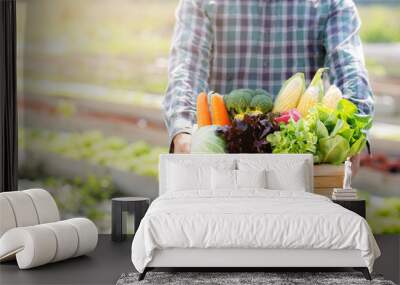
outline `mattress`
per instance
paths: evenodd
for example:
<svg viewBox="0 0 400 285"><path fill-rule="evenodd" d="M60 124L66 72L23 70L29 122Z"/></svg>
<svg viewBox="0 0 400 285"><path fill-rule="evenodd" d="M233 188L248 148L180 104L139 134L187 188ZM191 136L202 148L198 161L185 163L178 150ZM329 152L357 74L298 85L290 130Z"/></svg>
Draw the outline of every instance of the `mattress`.
<svg viewBox="0 0 400 285"><path fill-rule="evenodd" d="M372 271L374 260L381 254L367 222L360 216L334 203L326 197L306 192L294 191L284 191L260 189L248 189L234 192L210 193L195 191L168 192L162 195L153 202L141 223L135 235L132 245L132 261L137 271L142 272L153 258L156 250L176 248L183 249L241 249L321 249L344 250L359 250L367 267Z"/></svg>

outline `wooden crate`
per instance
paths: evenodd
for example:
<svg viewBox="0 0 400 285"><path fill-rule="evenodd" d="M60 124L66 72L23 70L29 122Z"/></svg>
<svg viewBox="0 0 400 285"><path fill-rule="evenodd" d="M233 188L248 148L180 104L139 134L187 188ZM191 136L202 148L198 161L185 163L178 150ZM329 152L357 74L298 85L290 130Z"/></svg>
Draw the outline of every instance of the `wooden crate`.
<svg viewBox="0 0 400 285"><path fill-rule="evenodd" d="M344 165L331 165L324 164L320 165L314 165L314 193L329 197L331 199L333 188L341 188L342 186L344 175Z"/></svg>

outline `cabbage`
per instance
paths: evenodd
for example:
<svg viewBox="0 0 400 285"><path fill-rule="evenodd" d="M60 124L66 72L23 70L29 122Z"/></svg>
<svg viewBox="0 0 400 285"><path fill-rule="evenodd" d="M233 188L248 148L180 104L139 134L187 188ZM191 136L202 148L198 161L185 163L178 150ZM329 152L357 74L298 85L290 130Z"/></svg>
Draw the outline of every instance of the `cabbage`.
<svg viewBox="0 0 400 285"><path fill-rule="evenodd" d="M193 133L192 140L191 153L205 153L203 154L212 153L225 153L225 141L220 137L216 134L217 126L205 126L198 129Z"/></svg>
<svg viewBox="0 0 400 285"><path fill-rule="evenodd" d="M320 163L324 163L339 164L345 161L347 157L350 157L360 153L365 146L367 141L366 132L371 126L373 118L369 115L357 114L358 109L356 105L347 99L340 99L336 111L320 104L310 110L310 115L307 119L307 123L311 129L316 129L318 140L317 150L315 162Z"/></svg>
<svg viewBox="0 0 400 285"><path fill-rule="evenodd" d="M321 162L325 163L336 164L340 164L345 161L348 156L350 150L349 143L346 139L339 135L338 135L331 137L333 136L323 138L319 140L318 147L319 152L320 150L320 156Z"/></svg>

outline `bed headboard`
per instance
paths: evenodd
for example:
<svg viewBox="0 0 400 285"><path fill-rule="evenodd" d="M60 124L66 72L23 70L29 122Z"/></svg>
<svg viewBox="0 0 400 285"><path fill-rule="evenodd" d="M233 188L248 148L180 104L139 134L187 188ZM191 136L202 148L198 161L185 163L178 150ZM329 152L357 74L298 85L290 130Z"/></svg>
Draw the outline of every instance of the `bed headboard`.
<svg viewBox="0 0 400 285"><path fill-rule="evenodd" d="M203 160L207 164L213 164L221 160L232 160L236 161L240 159L253 159L261 160L259 159L272 160L275 162L283 161L293 161L293 163L304 161L304 165L306 169L306 179L308 188L305 190L308 192L313 192L313 156L310 154L161 154L159 161L159 195L160 195L166 192L167 172L167 166L168 162L176 160L188 160L192 162L197 160L200 164ZM289 167L287 170L287 176L289 179L291 174L291 170Z"/></svg>

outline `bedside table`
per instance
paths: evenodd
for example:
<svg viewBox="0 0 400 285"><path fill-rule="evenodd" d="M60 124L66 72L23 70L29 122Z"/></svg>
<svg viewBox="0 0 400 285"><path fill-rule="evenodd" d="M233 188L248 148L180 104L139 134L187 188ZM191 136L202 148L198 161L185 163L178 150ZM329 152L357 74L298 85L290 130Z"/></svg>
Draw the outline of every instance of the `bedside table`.
<svg viewBox="0 0 400 285"><path fill-rule="evenodd" d="M118 198L112 198L112 241L116 241L118 242L122 241L126 238L127 226L127 221L123 218L124 214L128 214L133 215L134 219L134 232L136 233L140 223L146 212L150 204L150 199L142 197L122 197Z"/></svg>
<svg viewBox="0 0 400 285"><path fill-rule="evenodd" d="M334 203L338 204L347 209L356 213L361 216L361 217L366 218L366 201L364 200L357 199L355 200L332 200Z"/></svg>

